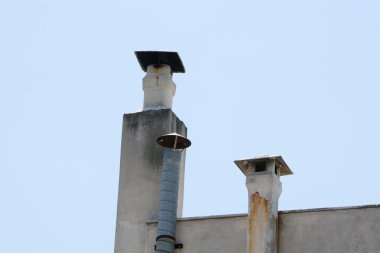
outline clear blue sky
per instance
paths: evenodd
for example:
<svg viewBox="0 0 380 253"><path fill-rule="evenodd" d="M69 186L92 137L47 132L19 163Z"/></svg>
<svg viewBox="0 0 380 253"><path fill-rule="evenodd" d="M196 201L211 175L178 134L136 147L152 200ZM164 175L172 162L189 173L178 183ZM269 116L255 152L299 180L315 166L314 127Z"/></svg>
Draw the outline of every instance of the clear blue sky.
<svg viewBox="0 0 380 253"><path fill-rule="evenodd" d="M188 136L194 143L187 153L184 216L242 213L247 212L247 195L244 176L234 164L234 160L264 154L280 154L296 174L282 178L283 192L280 201L280 210L372 204L380 204L379 169L380 139L380 1L366 0L211 1L95 1L1 0L0 5L0 220L0 252L56 253L113 252L116 212L122 115L139 110L143 104L142 79L144 75L134 56L134 50L178 50L188 73L173 76L178 87L172 110L188 125Z"/></svg>

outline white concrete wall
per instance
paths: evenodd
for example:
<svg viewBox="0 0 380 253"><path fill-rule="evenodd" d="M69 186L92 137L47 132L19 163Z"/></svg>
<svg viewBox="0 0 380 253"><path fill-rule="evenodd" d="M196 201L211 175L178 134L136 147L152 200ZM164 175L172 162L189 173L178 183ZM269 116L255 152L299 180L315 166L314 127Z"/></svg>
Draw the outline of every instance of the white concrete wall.
<svg viewBox="0 0 380 253"><path fill-rule="evenodd" d="M380 205L372 207L358 207L343 209L322 209L298 211L279 212L279 253L380 253ZM227 216L179 219L177 226L177 243L183 243L184 248L175 251L178 253L247 253L247 215L231 215ZM157 223L153 222L147 222L146 230L145 253L153 253L156 233Z"/></svg>
<svg viewBox="0 0 380 253"><path fill-rule="evenodd" d="M146 234L146 221L152 219L157 219L159 210L159 198L163 160L164 148L156 144L156 138L164 134L176 132L182 135L186 136L186 127L176 116L170 109L156 110L124 115L122 140L118 200L115 243L115 253L143 253ZM182 215L185 151L183 151L180 172L179 196L178 205L178 218Z"/></svg>

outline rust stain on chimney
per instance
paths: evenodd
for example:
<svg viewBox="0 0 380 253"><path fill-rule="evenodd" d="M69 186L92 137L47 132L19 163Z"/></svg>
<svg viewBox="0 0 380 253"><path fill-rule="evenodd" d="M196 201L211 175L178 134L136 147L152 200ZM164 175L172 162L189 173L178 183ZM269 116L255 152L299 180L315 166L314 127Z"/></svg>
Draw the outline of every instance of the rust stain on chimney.
<svg viewBox="0 0 380 253"><path fill-rule="evenodd" d="M249 243L248 247L249 249L249 253L260 253L264 252L265 248L265 239L264 237L266 232L265 230L268 224L269 218L269 201L264 198L260 197L259 193L257 192L250 196L249 217L249 239L248 237Z"/></svg>

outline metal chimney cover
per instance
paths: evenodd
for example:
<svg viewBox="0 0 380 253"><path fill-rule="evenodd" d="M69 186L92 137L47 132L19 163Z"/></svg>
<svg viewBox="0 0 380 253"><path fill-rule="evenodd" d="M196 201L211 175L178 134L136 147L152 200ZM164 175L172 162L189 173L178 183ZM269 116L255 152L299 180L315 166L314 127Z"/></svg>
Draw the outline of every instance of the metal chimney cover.
<svg viewBox="0 0 380 253"><path fill-rule="evenodd" d="M171 67L171 71L174 73L185 73L185 69L181 59L178 53L177 52L157 51L135 51L135 54L142 69L142 70L146 72L149 65L159 65L163 64L168 65Z"/></svg>
<svg viewBox="0 0 380 253"><path fill-rule="evenodd" d="M158 137L156 140L157 144L158 144L163 147L167 148L176 149L183 149L187 148L191 146L191 141L185 137L176 133L170 133L172 134L168 134Z"/></svg>
<svg viewBox="0 0 380 253"><path fill-rule="evenodd" d="M292 175L293 173L281 156L277 155L265 155L263 156L259 156L248 159L238 160L234 161L235 163L243 173L243 174L247 176L249 169L248 169L249 163L253 162L251 163L263 162L267 160L275 160L280 166L280 176Z"/></svg>

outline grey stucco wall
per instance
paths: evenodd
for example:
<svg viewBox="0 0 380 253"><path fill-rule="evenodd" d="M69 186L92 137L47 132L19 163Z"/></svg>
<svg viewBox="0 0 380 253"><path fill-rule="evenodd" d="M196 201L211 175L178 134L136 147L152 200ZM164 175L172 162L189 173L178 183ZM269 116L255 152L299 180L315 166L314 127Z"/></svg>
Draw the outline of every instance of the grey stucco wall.
<svg viewBox="0 0 380 253"><path fill-rule="evenodd" d="M182 243L184 247L176 250L176 253L226 253L245 252L246 246L246 241L247 215L242 216L220 217L211 217L179 220L177 226L176 243ZM157 227L157 222L149 222L147 225L147 232L146 249L145 253L154 253L154 249Z"/></svg>
<svg viewBox="0 0 380 253"><path fill-rule="evenodd" d="M173 112L169 109L164 109L160 110L154 110L124 115L123 122L123 130L121 148L121 153L119 185L115 243L115 253L143 253L146 233L146 228L145 221L158 218L161 178L161 173L163 161L164 148L156 144L156 138L164 134L176 132L182 135L186 136L186 128L183 122L179 120ZM181 217L183 197L184 167L185 152L183 150L180 171L179 197L178 204L178 216Z"/></svg>
<svg viewBox="0 0 380 253"><path fill-rule="evenodd" d="M279 212L279 253L380 253L380 206L367 206L365 207L356 207L348 208L307 210ZM183 249L176 250L176 253L246 253L247 247L247 215L230 215L228 216L221 216L198 218L179 219L177 225L177 243L183 243ZM146 230L145 253L153 253L155 241L157 223L152 221L146 224Z"/></svg>
<svg viewBox="0 0 380 253"><path fill-rule="evenodd" d="M314 211L294 212L284 213L280 215L279 224L280 228L279 239L279 252L284 253L318 253L322 252L327 253L380 253L380 206L376 207L370 207L339 209L330 209Z"/></svg>

